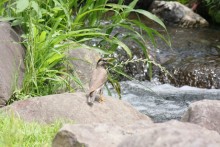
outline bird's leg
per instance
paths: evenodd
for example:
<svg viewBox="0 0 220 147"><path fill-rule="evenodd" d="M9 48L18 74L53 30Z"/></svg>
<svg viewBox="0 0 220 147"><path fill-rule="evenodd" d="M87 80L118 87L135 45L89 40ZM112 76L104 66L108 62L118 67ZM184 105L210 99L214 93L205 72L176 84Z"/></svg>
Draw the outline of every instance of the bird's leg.
<svg viewBox="0 0 220 147"><path fill-rule="evenodd" d="M104 96L101 94L99 99L99 103L106 101L105 100Z"/></svg>
<svg viewBox="0 0 220 147"><path fill-rule="evenodd" d="M92 93L86 95L87 99L87 104L91 106L93 105L95 99L95 95L92 91Z"/></svg>
<svg viewBox="0 0 220 147"><path fill-rule="evenodd" d="M105 100L104 96L103 95L103 90L100 90L100 94L99 103L106 101Z"/></svg>

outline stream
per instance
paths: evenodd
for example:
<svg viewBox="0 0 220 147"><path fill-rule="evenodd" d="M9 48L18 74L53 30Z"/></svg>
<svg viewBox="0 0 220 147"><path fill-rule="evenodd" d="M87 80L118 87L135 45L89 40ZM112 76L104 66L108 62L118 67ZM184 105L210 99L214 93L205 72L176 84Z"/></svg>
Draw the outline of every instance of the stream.
<svg viewBox="0 0 220 147"><path fill-rule="evenodd" d="M147 81L146 74L145 75L146 69L142 65L134 64L129 67L132 76L136 77L136 80L130 81L121 81L120 83L122 91L122 99L128 102L132 105L139 111L147 115L152 118L154 122L163 122L171 119L175 119L179 120L188 107L190 103L204 99L215 99L220 100L220 29L215 27L203 28L195 28L187 29L171 26L167 27L172 43L171 48L160 39L156 39L157 45L156 47L149 44L150 51L155 60L167 69L173 77L170 77L161 72L159 68L154 67L154 76L151 82ZM108 86L114 97L117 97L112 87L109 84ZM138 53L133 55L141 58L141 53ZM141 69L137 66L143 67Z"/></svg>
<svg viewBox="0 0 220 147"><path fill-rule="evenodd" d="M122 100L129 102L133 106L139 111L143 113L152 118L153 122L163 122L168 120L175 119L179 120L183 114L187 109L190 103L200 100L205 99L220 100L220 89L207 89L199 88L188 86L179 87L175 87L169 84L155 84L154 82L142 81L121 81L122 95ZM118 97L111 86L109 85L113 97Z"/></svg>

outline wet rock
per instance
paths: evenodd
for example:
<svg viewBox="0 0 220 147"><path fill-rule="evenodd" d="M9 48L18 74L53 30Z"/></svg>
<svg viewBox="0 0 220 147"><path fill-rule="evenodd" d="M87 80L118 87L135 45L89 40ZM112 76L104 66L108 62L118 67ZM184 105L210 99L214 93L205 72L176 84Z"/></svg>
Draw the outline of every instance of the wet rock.
<svg viewBox="0 0 220 147"><path fill-rule="evenodd" d="M96 66L96 64L100 56L95 50L83 48L76 48L78 49L73 49L68 51L69 58L72 58L71 62L73 67L73 72L77 72L76 73L78 77L81 80L83 87L84 85L83 89L79 88L81 87L76 87L77 85L72 84L72 88L73 87L78 90L86 90L88 89L88 87L92 73Z"/></svg>
<svg viewBox="0 0 220 147"><path fill-rule="evenodd" d="M173 67L173 69L170 69L170 73L172 73L173 77L165 76L162 72L160 76L160 81L163 83L171 83L178 87L186 85L202 88L207 88L209 89L214 88L219 89L220 87L220 60L218 56L208 56L210 57L193 58L193 57L186 59L180 63Z"/></svg>
<svg viewBox="0 0 220 147"><path fill-rule="evenodd" d="M33 98L16 102L10 105L3 108L4 111L11 112L11 111L19 115L23 119L27 121L35 121L43 123L50 123L56 121L57 119L72 120L76 123L87 124L92 122L95 123L115 123L119 125L123 125L133 123L139 120L151 121L150 118L143 114L142 114L136 110L126 102L110 97L106 97L106 101L102 103L95 103L92 107L87 104L86 99L85 93L77 92L72 94L68 93L38 97Z"/></svg>
<svg viewBox="0 0 220 147"><path fill-rule="evenodd" d="M216 147L220 146L220 136L217 132L208 130L199 126L192 124L187 123L183 123L176 121L172 121L168 122L159 124L155 124L151 126L146 129L144 129L142 134L135 135L135 136L128 137L117 147L165 147L163 146L170 147L184 147L188 146L193 147Z"/></svg>
<svg viewBox="0 0 220 147"><path fill-rule="evenodd" d="M203 101L198 101L191 104L190 105L188 109L183 116L181 120L181 121L185 122L188 122L196 124L211 130L217 131L220 135L220 101L218 100L201 100Z"/></svg>
<svg viewBox="0 0 220 147"><path fill-rule="evenodd" d="M7 100L8 101L11 96L13 91L16 86L19 87L21 86L24 72L24 54L25 54L23 46L20 44L21 40L17 33L11 28L10 24L9 24L5 22L0 22L0 73L0 107L6 105Z"/></svg>
<svg viewBox="0 0 220 147"><path fill-rule="evenodd" d="M156 14L158 16L164 20L165 22L173 24L177 24L178 26L185 27L204 27L208 26L208 22L203 18L199 15L193 12L192 10L178 2L166 1L154 1L152 4L150 9L152 13Z"/></svg>
<svg viewBox="0 0 220 147"><path fill-rule="evenodd" d="M146 127L152 124L144 121L142 123L142 121L131 125L122 127L123 126L118 126L114 124L99 124L101 123L95 124L79 124L73 125L67 124L62 127L56 135L53 141L52 146L55 147L73 147L77 146L98 147L115 147L126 137L131 136L138 133L142 133L144 128L148 128Z"/></svg>

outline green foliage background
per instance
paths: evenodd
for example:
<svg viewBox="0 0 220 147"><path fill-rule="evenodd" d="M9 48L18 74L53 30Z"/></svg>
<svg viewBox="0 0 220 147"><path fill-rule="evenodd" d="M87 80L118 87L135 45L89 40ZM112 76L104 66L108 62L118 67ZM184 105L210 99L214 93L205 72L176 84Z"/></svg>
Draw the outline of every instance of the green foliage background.
<svg viewBox="0 0 220 147"><path fill-rule="evenodd" d="M220 23L220 1L218 0L203 0L207 6L209 11L209 15L212 17L213 21L218 23L219 25Z"/></svg>

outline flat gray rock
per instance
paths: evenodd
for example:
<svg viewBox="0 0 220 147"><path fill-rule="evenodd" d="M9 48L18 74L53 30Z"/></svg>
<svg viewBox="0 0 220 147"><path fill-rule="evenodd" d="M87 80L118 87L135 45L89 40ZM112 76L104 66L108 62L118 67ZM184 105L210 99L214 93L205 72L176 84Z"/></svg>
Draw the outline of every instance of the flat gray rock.
<svg viewBox="0 0 220 147"><path fill-rule="evenodd" d="M219 147L220 145L220 136L217 132L206 129L194 124L186 123L175 121L170 121L168 122L155 124L151 126L146 129L144 129L142 134L138 134L134 136L127 137L118 147Z"/></svg>
<svg viewBox="0 0 220 147"><path fill-rule="evenodd" d="M153 123L143 122L141 121L131 125L122 127L123 126L118 126L114 124L99 124L101 123L93 124L78 124L74 125L68 124L64 125L59 131L55 137L52 144L53 147L74 147L78 146L99 147L115 147L126 137L134 135L143 131L143 127L144 128Z"/></svg>
<svg viewBox="0 0 220 147"><path fill-rule="evenodd" d="M11 96L15 86L21 86L22 81L24 72L24 61L23 63L25 53L23 47L20 42L21 42L20 36L12 29L9 23L4 22L0 22L0 107L4 106Z"/></svg>
<svg viewBox="0 0 220 147"><path fill-rule="evenodd" d="M98 123L94 124L67 124L62 127L56 135L53 140L52 147L76 147L80 146L91 147L216 147L220 146L220 136L217 132L206 129L194 124L180 122L178 121L171 121L164 123L160 123L156 124L140 121L133 124L124 126L120 126L113 124L102 124Z"/></svg>
<svg viewBox="0 0 220 147"><path fill-rule="evenodd" d="M203 101L198 101L191 104L190 105L188 109L184 114L181 120L181 121L186 122L197 124L208 129L218 131L216 132L220 133L220 100L201 100Z"/></svg>
<svg viewBox="0 0 220 147"><path fill-rule="evenodd" d="M151 119L145 115L140 113L129 104L128 103L118 99L110 97L106 97L105 102L101 103L96 102L92 107L87 104L86 99L85 93L79 92L74 93L68 93L52 95L27 99L28 100L19 101L12 104L3 108L3 110L7 111L11 111L19 115L23 119L27 121L35 121L45 123L50 123L55 121L58 119L63 119L72 120L76 123L86 124L91 123L115 123L121 125L130 124L140 120L145 120L151 122Z"/></svg>

